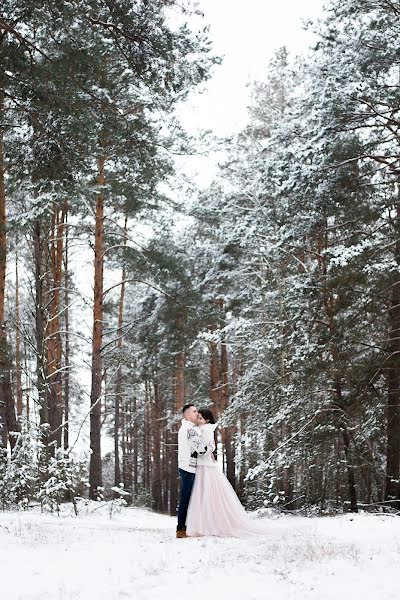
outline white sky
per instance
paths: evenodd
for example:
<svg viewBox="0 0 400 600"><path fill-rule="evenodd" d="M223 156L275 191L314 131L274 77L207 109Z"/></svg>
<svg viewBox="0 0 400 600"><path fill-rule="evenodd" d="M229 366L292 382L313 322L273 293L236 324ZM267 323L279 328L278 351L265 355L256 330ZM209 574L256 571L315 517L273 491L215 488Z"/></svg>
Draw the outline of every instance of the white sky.
<svg viewBox="0 0 400 600"><path fill-rule="evenodd" d="M206 92L192 96L182 112L182 117L187 127L213 128L219 136L227 134L242 127L245 122L248 99L246 84L255 79L262 79L265 68L274 50L284 45L294 53L306 50L312 40L311 33L303 29L301 19L314 18L321 14L323 0L199 0L199 7L204 13L204 24L209 24L211 28L210 35L215 53L224 58L222 65L215 67L212 79L208 82Z"/></svg>
<svg viewBox="0 0 400 600"><path fill-rule="evenodd" d="M195 91L178 112L181 121L187 130L192 133L200 129L211 129L219 136L226 136L242 129L247 119L247 107L249 103L249 90L246 85L255 79L262 80L266 66L275 50L284 45L293 53L305 53L312 42L312 33L303 29L302 20L320 16L324 0L199 0L199 7L204 14L204 18L195 20L194 26L210 25L210 35L215 53L223 58L223 64L215 67L213 76L206 86L206 90L201 94ZM208 158L194 157L178 160L179 167L183 169L201 185L207 185L216 169L217 157L212 155Z"/></svg>

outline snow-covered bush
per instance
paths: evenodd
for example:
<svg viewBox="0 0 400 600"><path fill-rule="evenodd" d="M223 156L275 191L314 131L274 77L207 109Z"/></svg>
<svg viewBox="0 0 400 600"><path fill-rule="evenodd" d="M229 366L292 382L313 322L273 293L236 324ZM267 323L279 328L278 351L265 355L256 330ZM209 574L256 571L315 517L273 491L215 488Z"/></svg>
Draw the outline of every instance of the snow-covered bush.
<svg viewBox="0 0 400 600"><path fill-rule="evenodd" d="M131 494L124 489L124 484L120 482L119 486L115 486L111 488L115 495L115 499L111 501L110 506L110 517L111 519L114 512L120 512L122 508L125 508L128 504L130 500Z"/></svg>
<svg viewBox="0 0 400 600"><path fill-rule="evenodd" d="M66 501L71 501L74 505L76 514L77 512L75 498L78 486L82 484L82 470L79 462L75 463L70 454L60 448L56 450L54 457L50 457L49 463L42 473L41 481L39 484L36 496L41 505L42 509L46 508L52 512L55 510L59 513L60 504Z"/></svg>
<svg viewBox="0 0 400 600"><path fill-rule="evenodd" d="M138 485L136 490L132 498L132 506L140 507L145 508L151 508L152 504L152 499L151 492L144 486Z"/></svg>
<svg viewBox="0 0 400 600"><path fill-rule="evenodd" d="M22 432L18 434L17 441L11 456L7 456L7 451L3 449L0 461L0 502L3 508L12 507L27 508L29 502L32 498L34 493L34 486L37 469L31 434L27 428L23 427Z"/></svg>

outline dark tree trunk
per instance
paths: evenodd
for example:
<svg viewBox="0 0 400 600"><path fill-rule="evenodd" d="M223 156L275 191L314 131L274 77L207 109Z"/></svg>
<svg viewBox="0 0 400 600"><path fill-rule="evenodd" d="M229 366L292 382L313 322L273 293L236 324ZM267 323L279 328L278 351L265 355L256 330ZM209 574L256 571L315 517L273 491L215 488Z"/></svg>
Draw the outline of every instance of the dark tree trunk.
<svg viewBox="0 0 400 600"><path fill-rule="evenodd" d="M16 329L16 338L15 373L17 408L17 413L20 417L22 415L23 407L22 379L21 360L21 347L20 324L19 288L18 263L18 256L16 256L15 279L16 280L15 287L15 307Z"/></svg>
<svg viewBox="0 0 400 600"><path fill-rule="evenodd" d="M245 434L245 416L241 413L240 420L240 449L240 458L237 489L236 491L242 502L244 497L245 483L245 477L247 469L246 460L246 453L245 442L243 441Z"/></svg>
<svg viewBox="0 0 400 600"><path fill-rule="evenodd" d="M224 439L226 463L226 475L233 488L236 489L235 460L234 433L234 428L231 426L227 426L224 430ZM222 385L221 390L221 407L223 411L229 406L229 392L228 369L228 353L226 340L223 338L221 345L221 381Z"/></svg>
<svg viewBox="0 0 400 600"><path fill-rule="evenodd" d="M170 498L169 499L169 508L171 516L176 516L178 501L178 488L179 484L178 477L178 446L177 442L178 432L180 425L180 421L173 426L169 438L170 456L169 479ZM185 353L183 350L177 354L176 364L175 387L175 393L174 414L181 414L182 408L185 403Z"/></svg>
<svg viewBox="0 0 400 600"><path fill-rule="evenodd" d="M64 297L65 305L64 318L65 332L64 337L65 341L64 358L64 428L63 446L66 451L69 447L69 408L70 386L70 336L69 313L69 266L68 221L68 206L66 203L65 218L66 225L65 230L65 242L64 265L64 286L65 284Z"/></svg>
<svg viewBox="0 0 400 600"><path fill-rule="evenodd" d="M49 447L49 438L48 397L46 381L46 375L47 370L44 344L45 334L44 330L43 297L43 287L44 283L43 272L42 247L42 230L41 223L38 219L34 224L33 235L34 256L35 270L35 328L36 350L36 383L38 392L39 404L39 417L41 428L41 439L44 447L44 451L41 456L41 460L47 462Z"/></svg>
<svg viewBox="0 0 400 600"><path fill-rule="evenodd" d="M344 410L341 381L338 378L335 383L336 394L338 407L343 411L343 417L340 426L340 430L343 443L343 450L345 455L346 463L348 487L350 506L350 512L358 513L356 484L355 483L355 476L353 464L352 453L350 447L350 439L346 419L344 414Z"/></svg>
<svg viewBox="0 0 400 600"><path fill-rule="evenodd" d="M47 303L51 315L46 324L47 382L49 391L48 400L48 412L50 428L50 443L55 443L56 447L61 447L62 441L63 402L62 391L62 343L60 330L61 294L61 287L63 267L65 213L66 209L65 202L62 206L54 205L50 232L49 249L49 266L46 272L47 284Z"/></svg>
<svg viewBox="0 0 400 600"><path fill-rule="evenodd" d="M213 341L209 342L210 360L209 368L210 378L210 398L213 406L212 407L215 418L217 420L219 416L221 400L220 397L220 361L219 357L218 346L216 342ZM215 445L217 449L218 437L217 430L215 430L214 435ZM211 331L215 330L215 327L211 327Z"/></svg>
<svg viewBox="0 0 400 600"><path fill-rule="evenodd" d="M29 427L30 415L30 395L31 391L29 379L25 377L25 387L24 385L25 392L25 396L26 416L28 425ZM23 352L24 360L24 367L25 373L29 373L28 364L28 358L29 354L28 349L28 343L26 339L24 341L24 354Z"/></svg>
<svg viewBox="0 0 400 600"><path fill-rule="evenodd" d="M126 402L128 408L126 424L126 489L131 492L133 488L133 466L132 462L133 452L133 430L132 421L133 401L130 397Z"/></svg>
<svg viewBox="0 0 400 600"><path fill-rule="evenodd" d="M400 282L396 282L392 294L392 306L389 312L389 317L391 326L390 335L391 340L390 345L391 356L389 360L388 372L387 376L388 386L387 421L387 448L386 471L385 501L391 501L395 508L398 503L399 496L400 452L400 340Z"/></svg>
<svg viewBox="0 0 400 600"><path fill-rule="evenodd" d="M102 358L101 353L103 334L103 304L104 234L104 192L102 188L96 199L95 222L94 275L93 331L92 342L92 363L90 429L90 441L89 496L92 500L98 498L98 488L102 486L101 443L101 399L102 377ZM98 184L103 187L105 183L105 158L99 158L99 167Z"/></svg>
<svg viewBox="0 0 400 600"><path fill-rule="evenodd" d="M220 373L219 356L217 343L213 341L209 342L210 358L210 398L216 411L216 415L217 417L220 409Z"/></svg>
<svg viewBox="0 0 400 600"><path fill-rule="evenodd" d="M16 440L14 433L20 429L16 418L14 400L12 393L11 380L11 363L8 346L5 322L5 284L7 253L6 220L5 172L4 153L4 129L3 124L5 120L4 83L4 78L2 73L0 73L0 413L1 443L3 447L7 447L7 439L12 449L14 448ZM3 35L1 35L0 42L0 47L3 40Z"/></svg>
<svg viewBox="0 0 400 600"><path fill-rule="evenodd" d="M389 313L389 342L388 346L389 356L387 370L388 391L387 410L387 448L386 471L385 500L390 502L394 508L399 508L400 490L399 478L400 474L400 280L396 279L392 285ZM398 186L398 202L396 208L396 215L393 222L394 234L396 241L394 248L395 259L398 266L400 265L400 180Z"/></svg>
<svg viewBox="0 0 400 600"><path fill-rule="evenodd" d="M354 468L351 461L350 448L350 439L347 427L343 424L342 431L342 438L344 446L344 451L346 459L347 474L349 495L350 503L350 512L358 513L357 496L355 482Z"/></svg>
<svg viewBox="0 0 400 600"><path fill-rule="evenodd" d="M122 404L122 367L119 363L116 375L115 398L114 431L114 454L115 458L114 481L114 486L119 486L121 479L120 458L119 454L120 446L120 408ZM123 325L124 309L125 287L125 282L126 274L125 267L122 268L122 277L120 289L120 294L118 320L117 341L117 347L120 352L122 350L123 340ZM124 230L124 244L126 244L127 238L127 217L125 217ZM121 361L121 356L119 356L117 361Z"/></svg>
<svg viewBox="0 0 400 600"><path fill-rule="evenodd" d="M145 489L150 491L151 487L150 482L151 454L150 427L150 403L151 397L149 391L149 383L146 379L145 384L145 399L144 416L143 439L143 485Z"/></svg>
<svg viewBox="0 0 400 600"><path fill-rule="evenodd" d="M161 407L160 384L155 382L153 386L154 392L151 414L152 430L152 468L151 472L152 476L152 508L158 511L162 511L162 497L161 474L161 432L160 423Z"/></svg>
<svg viewBox="0 0 400 600"><path fill-rule="evenodd" d="M120 455L119 449L120 445L120 413L121 391L121 367L119 366L117 370L117 378L115 390L116 390L114 404L115 402L114 413L114 486L118 486L121 482Z"/></svg>
<svg viewBox="0 0 400 600"><path fill-rule="evenodd" d="M169 431L167 428L163 428L162 433L162 488L163 510L164 513L168 513L169 505L169 498L170 494L169 485L171 480L169 472L170 466L169 439Z"/></svg>
<svg viewBox="0 0 400 600"><path fill-rule="evenodd" d="M132 418L133 422L133 434L132 449L133 453L132 457L133 477L133 490L134 494L137 494L138 488L138 475L139 471L138 467L139 449L139 429L137 421L137 413L136 415L137 407L137 401L134 397L133 404L133 414Z"/></svg>

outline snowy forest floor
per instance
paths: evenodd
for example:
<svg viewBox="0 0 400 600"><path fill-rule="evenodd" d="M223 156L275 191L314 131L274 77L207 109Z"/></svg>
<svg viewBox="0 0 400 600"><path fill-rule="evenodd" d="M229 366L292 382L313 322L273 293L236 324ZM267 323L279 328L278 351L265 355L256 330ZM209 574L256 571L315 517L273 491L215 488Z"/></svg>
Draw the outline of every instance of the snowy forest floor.
<svg viewBox="0 0 400 600"><path fill-rule="evenodd" d="M127 508L109 518L109 505L96 511L92 504L75 517L70 505L65 507L61 516L36 512L0 512L0 569L2 576L2 596L8 600L114 600L118 599L157 600L218 598L222 600L266 600L270 598L305 600L331 600L355 598L386 600L398 598L398 575L400 567L400 517L368 514L313 518L287 516L262 518L262 523L269 533L250 539L191 538L175 539L175 519L138 508Z"/></svg>

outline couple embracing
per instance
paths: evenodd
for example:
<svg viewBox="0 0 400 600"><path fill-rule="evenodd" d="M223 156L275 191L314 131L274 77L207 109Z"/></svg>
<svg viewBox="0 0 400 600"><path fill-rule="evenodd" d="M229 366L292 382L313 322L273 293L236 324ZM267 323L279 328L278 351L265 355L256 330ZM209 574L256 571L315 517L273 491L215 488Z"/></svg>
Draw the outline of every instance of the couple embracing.
<svg viewBox="0 0 400 600"><path fill-rule="evenodd" d="M231 485L226 477L218 467L213 453L215 449L214 434L217 425L210 409L198 409L192 404L186 404L183 408L183 415L182 424L178 434L178 463L181 488L178 511L177 538L204 536L239 537L260 533L259 529L252 524Z"/></svg>

